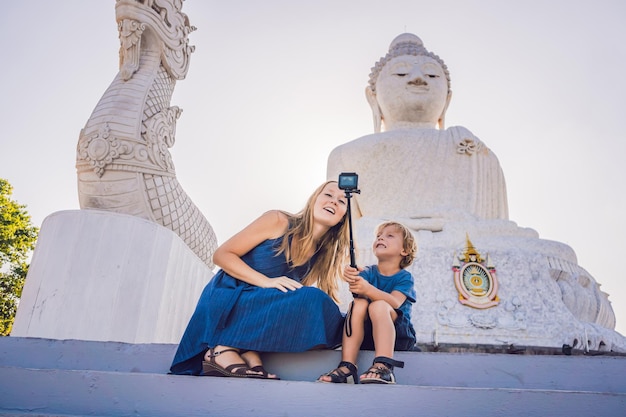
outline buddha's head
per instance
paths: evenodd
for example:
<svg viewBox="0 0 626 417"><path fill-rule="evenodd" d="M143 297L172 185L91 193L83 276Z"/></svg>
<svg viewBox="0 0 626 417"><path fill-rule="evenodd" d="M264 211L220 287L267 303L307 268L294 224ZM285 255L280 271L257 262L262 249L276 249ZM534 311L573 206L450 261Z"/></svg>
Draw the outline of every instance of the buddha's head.
<svg viewBox="0 0 626 417"><path fill-rule="evenodd" d="M420 38L413 34L405 33L395 38L390 45L389 52L376 63L372 70L366 92L366 96L373 112L375 131L380 133L383 122L386 130L407 126L426 126L444 128L445 114L451 98L450 76L446 65L438 56L426 50Z"/></svg>

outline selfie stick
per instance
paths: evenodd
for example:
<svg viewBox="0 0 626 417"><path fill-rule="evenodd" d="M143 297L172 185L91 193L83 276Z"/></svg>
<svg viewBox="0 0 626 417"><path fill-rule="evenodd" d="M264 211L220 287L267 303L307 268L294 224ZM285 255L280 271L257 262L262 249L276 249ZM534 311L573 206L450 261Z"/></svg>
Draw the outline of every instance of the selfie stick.
<svg viewBox="0 0 626 417"><path fill-rule="evenodd" d="M360 193L358 186L358 174L351 172L349 173L343 173L339 174L338 187L345 191L345 196L347 200L347 212L349 227L349 239L350 261L350 267L357 268L353 238L353 234L351 210L351 201L352 193Z"/></svg>
<svg viewBox="0 0 626 417"><path fill-rule="evenodd" d="M352 217L351 212L351 201L352 193L361 193L358 189L358 175L353 172L349 173L343 173L339 174L338 187L345 191L345 196L347 200L347 212L349 228L349 240L350 262L350 266L356 269L357 267L355 256L355 251L353 239ZM354 303L353 301L350 305L346 314L346 318L344 322L344 329L347 337L351 337L352 333L351 319ZM353 293L353 298L358 298L357 294Z"/></svg>
<svg viewBox="0 0 626 417"><path fill-rule="evenodd" d="M345 191L345 196L347 200L347 213L349 225L349 240L350 262L350 267L357 268L355 256L355 250L353 240L352 218L351 213L351 201L352 193L349 191ZM360 192L358 189L354 192Z"/></svg>

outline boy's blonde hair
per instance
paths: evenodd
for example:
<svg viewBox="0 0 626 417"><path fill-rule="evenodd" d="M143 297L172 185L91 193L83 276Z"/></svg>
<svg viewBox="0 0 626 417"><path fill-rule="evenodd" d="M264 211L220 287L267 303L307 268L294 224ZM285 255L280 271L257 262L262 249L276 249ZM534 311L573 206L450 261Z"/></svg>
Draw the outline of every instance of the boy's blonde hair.
<svg viewBox="0 0 626 417"><path fill-rule="evenodd" d="M417 251L417 243L412 233L409 228L402 224L394 221L387 221L377 226L375 233L375 237L379 235L385 227L391 226L395 228L402 233L403 239L403 249L407 254L401 259L400 264L400 268L404 269L411 265L415 258Z"/></svg>

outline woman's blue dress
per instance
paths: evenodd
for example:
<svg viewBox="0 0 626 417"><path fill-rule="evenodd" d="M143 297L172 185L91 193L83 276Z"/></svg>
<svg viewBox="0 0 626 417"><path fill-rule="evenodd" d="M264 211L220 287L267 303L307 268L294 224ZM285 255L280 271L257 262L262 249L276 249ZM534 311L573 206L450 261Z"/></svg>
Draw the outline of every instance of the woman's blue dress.
<svg viewBox="0 0 626 417"><path fill-rule="evenodd" d="M319 348L333 348L341 344L343 316L335 302L324 292L314 287L305 287L284 293L274 288L262 288L245 283L219 270L203 291L176 352L170 371L175 374L198 375L202 370L202 359L207 348L221 345L262 352L299 352ZM264 241L241 258L254 269L270 277L287 276L299 282L306 275L315 259L315 255L308 264L294 268L289 265L283 253L276 255L282 241L282 237Z"/></svg>

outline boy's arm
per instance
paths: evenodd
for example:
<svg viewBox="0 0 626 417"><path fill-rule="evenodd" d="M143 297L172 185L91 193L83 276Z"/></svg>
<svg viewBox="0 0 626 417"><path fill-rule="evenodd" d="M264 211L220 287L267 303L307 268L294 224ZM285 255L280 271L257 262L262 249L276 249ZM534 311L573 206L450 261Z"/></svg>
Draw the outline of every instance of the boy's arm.
<svg viewBox="0 0 626 417"><path fill-rule="evenodd" d="M371 284L365 279L359 276L359 277L350 283L350 291L355 294L368 298L373 301L383 300L389 304L392 308L397 309L403 304L407 297L401 291L393 290L390 294L377 288Z"/></svg>
<svg viewBox="0 0 626 417"><path fill-rule="evenodd" d="M372 301L383 300L387 302L392 308L397 309L403 304L407 297L402 293L400 291L394 290L390 293L380 290L372 286L372 295L367 295Z"/></svg>

